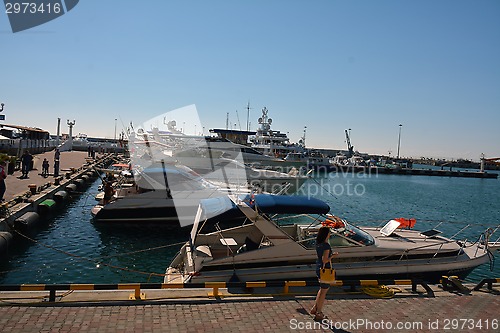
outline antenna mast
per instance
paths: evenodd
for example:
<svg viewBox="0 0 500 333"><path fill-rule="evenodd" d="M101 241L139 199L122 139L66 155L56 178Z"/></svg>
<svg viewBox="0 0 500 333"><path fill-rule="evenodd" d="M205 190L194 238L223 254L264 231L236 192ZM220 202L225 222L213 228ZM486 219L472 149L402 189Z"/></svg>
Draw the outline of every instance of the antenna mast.
<svg viewBox="0 0 500 333"><path fill-rule="evenodd" d="M246 109L247 109L247 125L246 130L249 131L250 131L249 112L250 114L250 105L249 101L248 101Z"/></svg>
<svg viewBox="0 0 500 333"><path fill-rule="evenodd" d="M238 122L239 129L241 130L241 124L240 123L238 111L236 109L236 113Z"/></svg>
<svg viewBox="0 0 500 333"><path fill-rule="evenodd" d="M304 126L303 136L302 138L302 142L304 149L306 146L306 132L307 126Z"/></svg>

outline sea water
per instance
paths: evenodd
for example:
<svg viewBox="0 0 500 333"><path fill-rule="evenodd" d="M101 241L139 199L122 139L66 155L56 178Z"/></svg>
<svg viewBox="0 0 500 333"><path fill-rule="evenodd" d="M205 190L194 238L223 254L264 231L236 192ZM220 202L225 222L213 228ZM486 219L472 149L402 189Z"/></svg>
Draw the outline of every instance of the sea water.
<svg viewBox="0 0 500 333"><path fill-rule="evenodd" d="M96 180L85 192L72 198L65 207L61 208L35 230L24 236L16 235L16 240L10 248L8 254L0 263L0 284L40 283L109 283L162 282L162 275L173 257L188 238L190 228L178 229L165 228L157 225L146 226L115 224L103 225L93 221L90 213L100 180ZM463 229L455 238L461 240L476 241L481 233L490 227L494 228L500 224L500 180L420 176L337 173L319 173L305 183L299 194L308 195L324 200L330 205L332 213L346 219L356 225L379 226L396 217L416 218L416 229L424 231L435 227L450 238ZM478 282L483 278L500 277L500 260L490 272L490 263L478 267L467 279L472 282ZM493 241L500 236L499 229Z"/></svg>

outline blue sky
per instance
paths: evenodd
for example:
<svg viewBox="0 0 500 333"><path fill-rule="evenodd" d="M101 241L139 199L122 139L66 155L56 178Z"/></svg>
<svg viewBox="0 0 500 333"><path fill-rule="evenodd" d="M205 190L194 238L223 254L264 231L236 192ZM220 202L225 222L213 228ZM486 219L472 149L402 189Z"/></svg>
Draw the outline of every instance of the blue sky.
<svg viewBox="0 0 500 333"><path fill-rule="evenodd" d="M207 1L160 1L86 0L60 18L24 32L12 34L6 14L0 12L0 101L5 103L6 123L40 127L55 134L57 118L76 120L74 132L97 136L113 137L116 117L119 130L131 121L137 124L165 112L191 104L196 105L202 124L207 128L225 128L227 111L232 124L238 124L237 109L242 130L246 127L246 104L250 100L252 129L256 128L261 107L268 107L274 129L288 132L293 141L298 141L307 125L307 145L314 147L345 148L344 129L351 128L352 143L360 152L397 154L398 125L402 123L401 156L463 157L477 160L482 152L492 158L500 155L500 1L308 1L304 0L244 1L215 0Z"/></svg>

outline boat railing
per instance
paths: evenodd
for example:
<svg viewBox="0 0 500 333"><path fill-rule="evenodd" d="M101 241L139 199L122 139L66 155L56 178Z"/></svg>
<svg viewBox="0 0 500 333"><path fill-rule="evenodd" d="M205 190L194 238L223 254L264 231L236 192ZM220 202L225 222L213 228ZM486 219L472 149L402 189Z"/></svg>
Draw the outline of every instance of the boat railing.
<svg viewBox="0 0 500 333"><path fill-rule="evenodd" d="M490 243L489 241L494 234L500 229L500 223L499 225L494 228L495 229L490 228L487 230L488 234L487 236L488 236L486 240L488 245L497 246L495 245L500 244L500 234L499 236L495 241Z"/></svg>
<svg viewBox="0 0 500 333"><path fill-rule="evenodd" d="M478 244L481 244L481 241L484 241L485 243L485 248L487 248L487 237L484 237L484 234L481 234L478 241ZM475 255L473 256L477 256L477 252L479 251L479 246L477 246L476 248Z"/></svg>
<svg viewBox="0 0 500 333"><path fill-rule="evenodd" d="M400 251L389 254L377 260L378 261L382 261L392 256L399 255L400 253L400 259L398 260L403 260L403 257L407 256L409 253L414 251L423 249L431 247L435 247L439 244L426 244L426 245L419 246L417 247L404 249ZM447 244L452 243L456 243L456 241L454 240L447 240L441 243L440 242L439 247L433 255L429 260L429 261L436 258L436 257L439 253L444 245Z"/></svg>
<svg viewBox="0 0 500 333"><path fill-rule="evenodd" d="M441 243L441 244L438 249L434 254L432 257L429 261L436 258L439 253L441 250L444 244L445 243Z"/></svg>
<svg viewBox="0 0 500 333"><path fill-rule="evenodd" d="M457 236L462 232L471 226L469 225L471 224L467 224L466 226L461 229L456 233L452 236L451 235L450 239L454 239Z"/></svg>
<svg viewBox="0 0 500 333"><path fill-rule="evenodd" d="M276 193L272 193L276 195L281 195L287 192L288 190L292 185L292 183L288 182L287 182L286 183L282 185L281 189Z"/></svg>
<svg viewBox="0 0 500 333"><path fill-rule="evenodd" d="M458 259L459 255L462 253L464 248L465 248L467 241L467 240L466 238L463 242L459 242L460 247L460 251L457 254L456 258ZM477 250L476 253L477 255Z"/></svg>

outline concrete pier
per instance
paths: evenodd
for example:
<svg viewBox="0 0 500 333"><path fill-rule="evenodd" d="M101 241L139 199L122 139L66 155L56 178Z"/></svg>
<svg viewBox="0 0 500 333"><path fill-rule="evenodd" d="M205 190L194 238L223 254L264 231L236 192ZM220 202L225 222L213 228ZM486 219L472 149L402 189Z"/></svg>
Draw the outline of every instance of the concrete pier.
<svg viewBox="0 0 500 333"><path fill-rule="evenodd" d="M468 295L448 292L434 286L436 297L431 299L423 294L416 294L404 289L391 299L376 299L360 293L347 293L338 288L331 288L323 310L328 320L316 323L308 312L314 304L315 289L306 294L283 296L270 294L251 297L225 294L219 298L207 297L207 290L148 290L146 300L128 300L128 290L110 292L97 291L66 293L59 302L44 302L38 293L0 292L0 324L4 332L232 332L409 332L499 332L500 298L495 292L476 291Z"/></svg>
<svg viewBox="0 0 500 333"><path fill-rule="evenodd" d="M317 168L317 172L337 172L346 174L349 173L363 173L375 175L378 174L403 175L426 176L452 177L471 178L477 178L498 179L498 173L492 172L468 171L444 169L443 170L435 169L407 168L394 168L359 166L335 166L334 165L326 167L321 166Z"/></svg>
<svg viewBox="0 0 500 333"><path fill-rule="evenodd" d="M27 191L30 184L34 184L38 187L43 185L49 182L54 183L53 169L54 165L54 151L33 155L34 159L34 170L29 171L29 178L25 179L21 179L21 170L16 170L13 175L8 175L6 182L6 192L4 196L5 201L10 201L15 197ZM72 152L60 152L60 175L64 175L65 171L69 171L72 168L79 168L86 163L87 152L70 151ZM49 170L49 176L44 178L41 174L42 170L42 162L45 158L48 160L50 165Z"/></svg>
<svg viewBox="0 0 500 333"><path fill-rule="evenodd" d="M53 171L54 151L41 154L34 155L34 167L29 173L29 178L21 178L21 171L16 171L6 179L6 192L4 196L5 201L2 205L2 215L0 218L0 231L9 231L15 220L27 212L37 212L39 204L48 199L53 199L54 194L71 184L75 183L79 178L90 171L97 176L94 171L93 166L99 163L110 163L113 159L118 158L110 154L104 154L97 156L95 160L87 158L87 153L74 151L68 152L62 152L60 155L60 163L59 176L55 178ZM42 176L41 171L42 162L45 157L51 165L48 176Z"/></svg>

